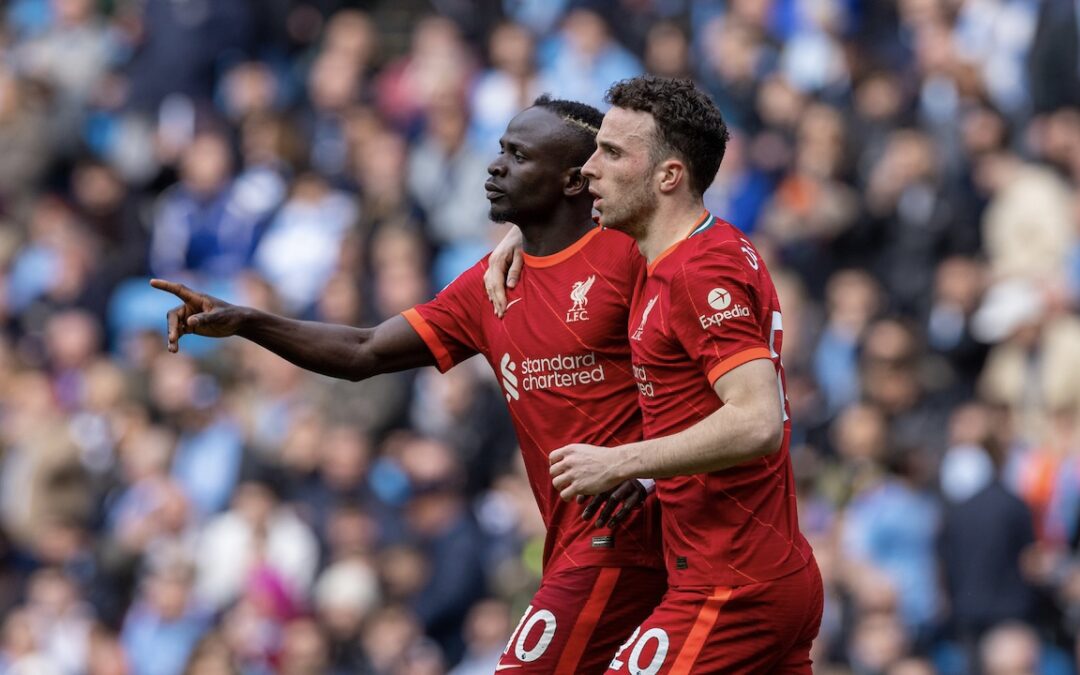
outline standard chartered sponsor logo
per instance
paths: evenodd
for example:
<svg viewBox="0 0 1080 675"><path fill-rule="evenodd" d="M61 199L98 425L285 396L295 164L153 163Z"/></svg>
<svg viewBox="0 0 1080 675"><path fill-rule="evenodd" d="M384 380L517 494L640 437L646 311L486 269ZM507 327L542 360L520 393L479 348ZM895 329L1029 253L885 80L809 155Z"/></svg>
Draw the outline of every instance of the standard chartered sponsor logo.
<svg viewBox="0 0 1080 675"><path fill-rule="evenodd" d="M645 367L634 364L632 366L637 386L641 395L651 398L655 396L655 386L650 380Z"/></svg>
<svg viewBox="0 0 1080 675"><path fill-rule="evenodd" d="M565 355L561 354L545 357L524 359L519 363L512 360L509 354L504 354L500 361L500 369L507 400L518 400L521 392L559 388L567 388L604 381L606 377L603 363L599 363L594 351L583 354Z"/></svg>
<svg viewBox="0 0 1080 675"><path fill-rule="evenodd" d="M503 356L500 362L500 368L503 384L506 391L506 398L508 402L511 400L518 400L520 396L517 388L518 384L517 376L515 375L516 365L511 359L510 355L506 352Z"/></svg>

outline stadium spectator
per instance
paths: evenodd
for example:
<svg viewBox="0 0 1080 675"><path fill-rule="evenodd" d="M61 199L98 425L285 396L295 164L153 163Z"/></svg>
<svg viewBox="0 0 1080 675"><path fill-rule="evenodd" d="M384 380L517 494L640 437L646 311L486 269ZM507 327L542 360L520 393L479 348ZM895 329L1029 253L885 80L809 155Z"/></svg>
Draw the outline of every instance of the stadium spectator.
<svg viewBox="0 0 1080 675"><path fill-rule="evenodd" d="M734 135L705 205L746 232L768 262L784 311L784 352L801 523L822 567L826 601L815 673L1077 673L1080 619L1080 444L1077 435L1080 283L1080 8L1074 0L929 0L861 3L838 0L347 2L13 0L0 9L0 670L83 675L141 674L145 662L176 673L415 673L492 668L541 576L543 529L504 409L504 389L482 363L353 383L312 376L241 342L187 339L186 356L165 355L161 299L144 281L151 271L196 279L219 297L305 319L369 326L428 299L501 236L487 221L482 171L506 122L537 95L598 100L613 80L644 72L690 76L717 101ZM451 448L458 459L451 489L414 479L400 460L402 437ZM897 573L843 564L845 532L887 538L870 546L879 561L901 556L914 582L897 586ZM433 564L484 576L486 587L449 600L425 589ZM303 562L233 555L260 521ZM220 607L194 602L217 573L232 575ZM898 504L941 515L942 530L913 515L890 516ZM451 564L448 559L456 531L474 547Z"/></svg>

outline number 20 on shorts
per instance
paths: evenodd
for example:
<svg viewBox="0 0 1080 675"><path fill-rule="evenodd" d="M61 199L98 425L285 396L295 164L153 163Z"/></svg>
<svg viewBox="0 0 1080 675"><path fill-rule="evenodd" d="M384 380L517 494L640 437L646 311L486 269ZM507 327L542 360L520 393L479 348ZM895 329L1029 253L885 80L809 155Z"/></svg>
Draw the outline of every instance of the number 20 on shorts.
<svg viewBox="0 0 1080 675"><path fill-rule="evenodd" d="M609 670L620 671L625 665L627 672L631 675L656 675L664 665L669 649L669 637L665 630L654 626L642 633L640 625L630 637L620 648L609 666ZM642 659L648 648L655 641L655 648L652 657L646 663L642 664ZM630 649L629 655L623 657L627 649Z"/></svg>

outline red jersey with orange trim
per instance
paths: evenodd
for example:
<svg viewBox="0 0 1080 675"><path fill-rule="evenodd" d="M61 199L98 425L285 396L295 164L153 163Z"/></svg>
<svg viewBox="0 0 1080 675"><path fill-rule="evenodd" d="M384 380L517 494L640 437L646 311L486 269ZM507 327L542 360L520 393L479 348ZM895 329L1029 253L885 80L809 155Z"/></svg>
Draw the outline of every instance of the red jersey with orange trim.
<svg viewBox="0 0 1080 675"><path fill-rule="evenodd" d="M664 530L665 559L670 586L736 586L775 579L800 570L811 556L810 548L798 527L795 490L789 452L790 426L780 354L783 337L782 311L770 276L755 247L738 229L706 212L686 239L669 248L648 267L646 279L637 292L629 326L634 368L643 413L646 439L671 435L698 423L723 405L712 387L717 379L737 366L756 359L771 359L777 372L777 393L784 406L784 440L779 452L723 471L657 480Z"/></svg>
<svg viewBox="0 0 1080 675"><path fill-rule="evenodd" d="M612 530L596 528L581 519L583 506L562 501L551 483L548 455L557 448L579 442L608 446L641 440L641 417L625 334L634 287L644 273L644 261L631 238L618 232L595 228L562 252L544 257L527 256L518 286L508 292L506 313L501 320L495 316L483 286L486 258L468 270L430 301L403 313L427 344L443 372L478 352L487 358L505 395L518 436L529 480L547 528L544 559L545 573L566 566L631 566L662 567L659 518L655 496L650 495L644 506Z"/></svg>

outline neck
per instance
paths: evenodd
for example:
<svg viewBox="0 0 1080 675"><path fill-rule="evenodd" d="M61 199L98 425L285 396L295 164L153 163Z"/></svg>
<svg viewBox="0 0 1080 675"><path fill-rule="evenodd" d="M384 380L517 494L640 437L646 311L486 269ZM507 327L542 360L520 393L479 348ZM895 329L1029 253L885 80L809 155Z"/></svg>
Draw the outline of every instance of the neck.
<svg viewBox="0 0 1080 675"><path fill-rule="evenodd" d="M580 239L584 234L595 227L590 209L558 209L552 217L542 222L526 223L517 223L523 235L523 250L527 255L540 257L551 255L564 249Z"/></svg>
<svg viewBox="0 0 1080 675"><path fill-rule="evenodd" d="M648 263L652 263L658 256L677 242L688 237L693 225L697 223L705 209L702 198L688 198L677 202L661 203L643 227L644 236L638 240L639 250Z"/></svg>

